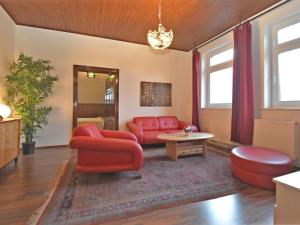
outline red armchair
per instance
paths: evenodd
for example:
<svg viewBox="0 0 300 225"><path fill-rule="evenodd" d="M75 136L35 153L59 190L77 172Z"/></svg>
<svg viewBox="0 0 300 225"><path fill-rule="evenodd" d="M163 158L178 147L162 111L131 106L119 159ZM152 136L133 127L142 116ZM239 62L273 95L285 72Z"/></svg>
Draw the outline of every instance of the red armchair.
<svg viewBox="0 0 300 225"><path fill-rule="evenodd" d="M77 160L77 164L76 168L78 172L85 173L103 173L108 172L131 171L140 171L143 164L143 151L141 147L138 143L136 137L132 134L128 132L105 130L100 130L94 125L88 124L77 127L74 131L73 136L69 144L72 149L78 149Z"/></svg>
<svg viewBox="0 0 300 225"><path fill-rule="evenodd" d="M193 132L197 132L198 131L197 127L189 123L183 121L177 120L179 119L175 116L162 116L158 117L135 117L132 122L127 122L127 126L130 132L131 132L135 135L137 139L140 144L146 144L163 143L163 141L156 138L158 134L169 133L175 133L182 132L184 127L189 126L191 126Z"/></svg>

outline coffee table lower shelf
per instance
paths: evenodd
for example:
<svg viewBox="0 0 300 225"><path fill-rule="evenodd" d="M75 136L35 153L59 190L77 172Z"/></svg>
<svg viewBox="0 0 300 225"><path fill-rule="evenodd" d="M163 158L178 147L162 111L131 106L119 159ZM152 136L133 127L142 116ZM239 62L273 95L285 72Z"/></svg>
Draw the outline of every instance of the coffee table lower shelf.
<svg viewBox="0 0 300 225"><path fill-rule="evenodd" d="M207 148L207 141L205 138L204 140L200 140L184 142L168 141L166 141L166 150L167 156L171 159L175 161L177 160L179 156L192 155L197 154L201 154L204 156L206 156Z"/></svg>

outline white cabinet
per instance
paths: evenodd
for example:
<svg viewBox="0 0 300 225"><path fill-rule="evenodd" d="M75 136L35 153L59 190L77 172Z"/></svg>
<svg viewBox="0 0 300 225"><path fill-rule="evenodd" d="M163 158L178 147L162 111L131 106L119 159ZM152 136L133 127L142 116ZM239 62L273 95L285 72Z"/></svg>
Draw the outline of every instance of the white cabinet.
<svg viewBox="0 0 300 225"><path fill-rule="evenodd" d="M274 210L274 221L275 225L293 225L300 224L300 171L296 172L282 176L274 178L273 180L276 184L276 202Z"/></svg>

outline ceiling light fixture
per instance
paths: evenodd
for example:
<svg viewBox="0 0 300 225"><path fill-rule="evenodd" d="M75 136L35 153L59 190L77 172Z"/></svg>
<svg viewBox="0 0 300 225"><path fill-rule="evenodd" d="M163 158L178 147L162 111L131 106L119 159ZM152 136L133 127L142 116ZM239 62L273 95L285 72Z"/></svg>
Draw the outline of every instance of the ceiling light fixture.
<svg viewBox="0 0 300 225"><path fill-rule="evenodd" d="M157 49L164 49L168 48L171 44L173 39L173 32L171 29L168 33L162 24L161 19L161 0L159 0L158 17L159 19L158 30L153 31L149 30L147 36L148 42L152 48Z"/></svg>
<svg viewBox="0 0 300 225"><path fill-rule="evenodd" d="M87 72L87 77L90 78L95 78L96 76L97 75L93 72Z"/></svg>

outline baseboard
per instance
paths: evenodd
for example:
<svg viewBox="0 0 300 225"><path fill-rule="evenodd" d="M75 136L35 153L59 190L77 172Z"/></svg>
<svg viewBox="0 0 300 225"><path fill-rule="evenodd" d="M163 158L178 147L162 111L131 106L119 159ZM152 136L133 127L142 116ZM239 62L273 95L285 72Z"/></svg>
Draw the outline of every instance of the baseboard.
<svg viewBox="0 0 300 225"><path fill-rule="evenodd" d="M68 147L68 145L51 145L49 146L41 146L34 148L36 149L40 149L53 148L57 148Z"/></svg>
<svg viewBox="0 0 300 225"><path fill-rule="evenodd" d="M299 170L300 168L300 159L298 157L295 161L294 166L298 168Z"/></svg>
<svg viewBox="0 0 300 225"><path fill-rule="evenodd" d="M224 152L228 154L231 153L231 150L238 145L226 143L218 140L219 141L215 140L210 140L208 143L208 147L214 149L218 151L220 151Z"/></svg>

